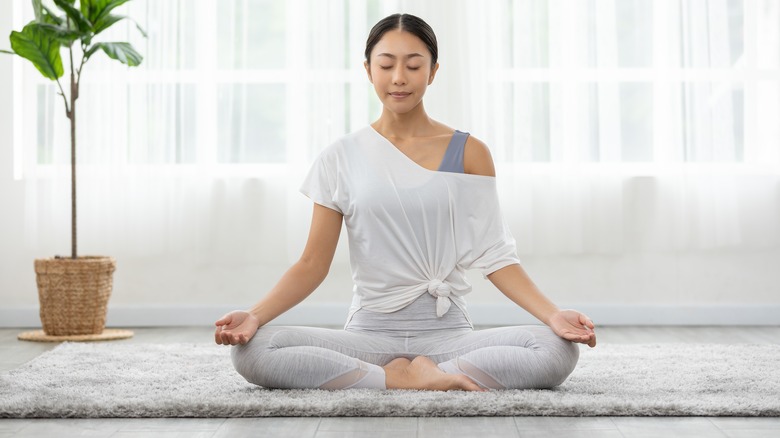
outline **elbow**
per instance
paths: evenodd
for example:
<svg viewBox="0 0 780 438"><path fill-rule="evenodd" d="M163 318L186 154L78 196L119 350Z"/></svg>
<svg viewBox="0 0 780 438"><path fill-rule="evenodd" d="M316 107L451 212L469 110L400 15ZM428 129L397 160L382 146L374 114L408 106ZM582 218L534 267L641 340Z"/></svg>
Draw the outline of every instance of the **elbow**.
<svg viewBox="0 0 780 438"><path fill-rule="evenodd" d="M318 280L318 283L324 280L327 276L329 272L330 266L330 262L321 259L317 260L307 257L302 257L297 264L307 273L313 276Z"/></svg>

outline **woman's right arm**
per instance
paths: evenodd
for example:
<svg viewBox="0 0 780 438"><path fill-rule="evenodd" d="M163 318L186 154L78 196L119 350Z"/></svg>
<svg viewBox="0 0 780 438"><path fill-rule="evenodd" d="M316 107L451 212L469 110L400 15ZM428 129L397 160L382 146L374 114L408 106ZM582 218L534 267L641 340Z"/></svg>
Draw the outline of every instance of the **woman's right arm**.
<svg viewBox="0 0 780 438"><path fill-rule="evenodd" d="M235 311L229 313L216 322L215 340L217 344L231 345L244 344L254 335L258 328L266 324L305 299L318 287L327 276L339 239L343 217L339 212L315 203L308 240L302 255L297 263L291 266L273 288L248 311Z"/></svg>

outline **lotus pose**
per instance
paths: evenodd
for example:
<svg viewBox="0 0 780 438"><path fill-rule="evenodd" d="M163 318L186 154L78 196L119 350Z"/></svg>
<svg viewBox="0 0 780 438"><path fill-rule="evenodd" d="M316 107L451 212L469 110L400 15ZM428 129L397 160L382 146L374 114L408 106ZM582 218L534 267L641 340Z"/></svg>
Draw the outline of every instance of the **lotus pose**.
<svg viewBox="0 0 780 438"><path fill-rule="evenodd" d="M494 165L487 145L472 136L429 118L422 101L438 70L436 37L428 24L411 14L396 14L379 21L368 35L364 66L384 109L377 121L328 145L314 162L299 190L315 203L308 240L300 260L285 273L273 289L248 311L233 311L216 321L215 343L232 346L232 360L237 371L250 382L267 388L397 388L443 390L479 390L519 388L549 388L559 385L572 373L579 356L579 343L596 346L593 321L575 310L561 310L544 296L525 273L516 254L515 241L502 216L498 200ZM329 270L344 221L348 233L354 296L344 330L265 325L303 300L321 284ZM545 324L474 330L463 297L472 289L464 274L467 269L477 269L505 295Z"/></svg>

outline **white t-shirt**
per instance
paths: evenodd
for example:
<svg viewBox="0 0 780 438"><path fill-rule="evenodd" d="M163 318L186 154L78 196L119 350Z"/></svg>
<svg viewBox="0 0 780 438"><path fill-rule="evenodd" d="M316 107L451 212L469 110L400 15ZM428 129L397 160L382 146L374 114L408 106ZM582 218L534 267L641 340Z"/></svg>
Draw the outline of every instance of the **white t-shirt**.
<svg viewBox="0 0 780 438"><path fill-rule="evenodd" d="M479 269L485 279L488 274L509 265L521 263L516 254L515 241L501 213L497 192L495 177L480 175L429 170L414 162L370 126L344 136L323 150L313 164L299 190L316 203L342 213L348 233L354 296L348 319L360 308L385 313L396 311L408 305L425 292L437 297L437 314L439 318L447 312L452 301L468 316L463 296L471 291L472 287L465 277L465 269Z"/></svg>

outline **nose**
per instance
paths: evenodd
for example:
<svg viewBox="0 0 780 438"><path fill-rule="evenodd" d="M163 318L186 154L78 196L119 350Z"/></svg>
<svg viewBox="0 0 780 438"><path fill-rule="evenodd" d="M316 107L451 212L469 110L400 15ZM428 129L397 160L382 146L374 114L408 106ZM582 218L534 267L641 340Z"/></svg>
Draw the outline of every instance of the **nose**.
<svg viewBox="0 0 780 438"><path fill-rule="evenodd" d="M406 81L404 71L404 66L402 65L398 65L394 70L392 79L394 85L405 85Z"/></svg>

